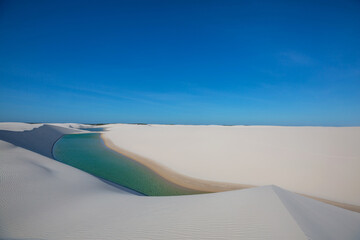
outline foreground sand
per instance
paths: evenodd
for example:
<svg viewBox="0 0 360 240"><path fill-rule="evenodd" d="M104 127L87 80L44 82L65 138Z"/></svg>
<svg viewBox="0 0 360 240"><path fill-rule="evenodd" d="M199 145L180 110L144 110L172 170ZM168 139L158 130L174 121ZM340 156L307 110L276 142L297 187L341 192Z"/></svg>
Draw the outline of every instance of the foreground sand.
<svg viewBox="0 0 360 240"><path fill-rule="evenodd" d="M108 126L108 130L102 136L108 146L114 149L141 161L156 165L153 169L169 179L176 181L173 172L187 177L214 182L233 183L228 185L229 189L245 186L260 186L272 184L303 194L327 200L351 205L360 206L360 127L284 127L262 126L202 126L160 125L137 125L115 124ZM178 180L178 184L187 184ZM167 170L172 173L166 175Z"/></svg>
<svg viewBox="0 0 360 240"><path fill-rule="evenodd" d="M18 132L0 131L0 211L0 239L360 239L360 214L329 205L298 195L275 186L269 186L225 192L199 195L166 197L153 197L137 196L108 184L93 176L47 157L50 144L63 134L71 132L75 133L80 132L66 124L62 127L50 125L32 127L28 125L15 126ZM9 129L8 124L0 124L0 129ZM5 138L10 139L13 143L6 142ZM25 136L27 141L22 141Z"/></svg>

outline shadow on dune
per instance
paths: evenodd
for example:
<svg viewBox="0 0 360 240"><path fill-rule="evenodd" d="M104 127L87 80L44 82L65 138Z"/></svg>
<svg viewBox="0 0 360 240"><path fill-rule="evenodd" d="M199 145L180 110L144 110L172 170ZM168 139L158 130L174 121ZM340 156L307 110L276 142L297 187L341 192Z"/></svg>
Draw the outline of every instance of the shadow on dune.
<svg viewBox="0 0 360 240"><path fill-rule="evenodd" d="M106 183L114 187L131 194L139 196L148 196L146 195L129 188L123 186L109 181L102 178L98 177L94 175L93 176Z"/></svg>
<svg viewBox="0 0 360 240"><path fill-rule="evenodd" d="M66 134L76 133L81 131L75 129L71 129L45 124L43 126L29 130L20 132L16 131L0 130L0 140L5 141L14 145L37 153L50 158L55 159L52 154L52 150L53 146L59 138ZM144 195L131 189L122 186L108 181L104 179L97 177L100 180L121 190L132 194L140 196L144 196ZM49 169L41 165L34 162L30 162L40 168L42 168L47 171L49 171ZM1 238L0 238L0 240L6 240Z"/></svg>
<svg viewBox="0 0 360 240"><path fill-rule="evenodd" d="M0 240L45 240L47 239L33 238L0 238Z"/></svg>
<svg viewBox="0 0 360 240"><path fill-rule="evenodd" d="M59 138L65 134L69 134L71 133L78 132L78 130L49 125L43 125L41 127L26 131L18 132L16 131L0 130L0 140L2 140L37 153L50 158L53 158L52 153L52 148L54 144Z"/></svg>

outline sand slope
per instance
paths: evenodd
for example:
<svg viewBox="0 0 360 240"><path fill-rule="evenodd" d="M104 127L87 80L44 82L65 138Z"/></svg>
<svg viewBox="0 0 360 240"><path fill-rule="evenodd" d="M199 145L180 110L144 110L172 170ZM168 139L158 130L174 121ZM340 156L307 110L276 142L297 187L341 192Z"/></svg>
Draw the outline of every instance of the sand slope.
<svg viewBox="0 0 360 240"><path fill-rule="evenodd" d="M360 214L352 211L343 211L343 209L326 204L324 204L318 201L295 194L275 186L273 186L273 189L289 212L306 235L311 239L355 239L360 237L359 218ZM345 233L341 229L348 229Z"/></svg>
<svg viewBox="0 0 360 240"><path fill-rule="evenodd" d="M6 141L15 145L32 151L48 157L52 158L52 146L59 138L65 134L69 134L73 133L80 132L79 130L62 127L58 126L44 124L39 126L35 125L32 129L21 131L15 131L17 132L6 130L0 130L0 140ZM29 124L30 126L33 124Z"/></svg>
<svg viewBox="0 0 360 240"><path fill-rule="evenodd" d="M335 207L303 197L275 186L269 186L211 194L167 197L154 197L136 196L107 184L90 175L37 153L0 140L0 239L360 239L360 214ZM52 135L56 129L49 127L42 130L44 135ZM33 130L34 135L28 137L36 146L39 135Z"/></svg>
<svg viewBox="0 0 360 240"><path fill-rule="evenodd" d="M108 126L108 131L103 134L104 138L110 141L119 148L146 158L163 166L186 176L206 180L259 186L273 184L296 192L330 200L360 206L360 127L285 127L263 126L204 126L138 125L114 124Z"/></svg>

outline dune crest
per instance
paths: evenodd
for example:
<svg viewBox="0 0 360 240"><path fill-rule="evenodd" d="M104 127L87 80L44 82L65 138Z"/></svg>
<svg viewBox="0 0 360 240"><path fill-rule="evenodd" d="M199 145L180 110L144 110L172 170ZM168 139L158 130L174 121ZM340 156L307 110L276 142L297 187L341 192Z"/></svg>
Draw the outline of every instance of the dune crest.
<svg viewBox="0 0 360 240"><path fill-rule="evenodd" d="M0 130L0 140L2 140L13 144L19 147L21 147L37 153L47 157L52 158L52 149L53 145L59 138L65 134L68 134L80 132L79 130L73 129L57 126L45 124L41 124L40 126L36 125L31 129L22 131L18 131Z"/></svg>
<svg viewBox="0 0 360 240"><path fill-rule="evenodd" d="M1 157L0 162L0 239L106 239L245 239L269 239L273 240L290 239L351 239L360 239L360 214L310 199L272 185L261 187L217 193L185 196L153 197L137 196L107 184L95 177L45 156L5 141L0 140ZM43 133L28 138L36 143L41 135L42 140L54 138L62 129L47 127L39 130ZM15 135L13 139L23 135ZM49 138L42 136L48 134Z"/></svg>
<svg viewBox="0 0 360 240"><path fill-rule="evenodd" d="M360 167L360 127L291 127L269 126L207 126L163 125L143 125L113 124L107 126L108 131L102 134L104 139L110 140L116 149L124 150L128 153L145 158L168 169L185 176L208 181L259 186L274 184L286 189L303 194L335 202L356 206L360 206L360 175L358 171Z"/></svg>

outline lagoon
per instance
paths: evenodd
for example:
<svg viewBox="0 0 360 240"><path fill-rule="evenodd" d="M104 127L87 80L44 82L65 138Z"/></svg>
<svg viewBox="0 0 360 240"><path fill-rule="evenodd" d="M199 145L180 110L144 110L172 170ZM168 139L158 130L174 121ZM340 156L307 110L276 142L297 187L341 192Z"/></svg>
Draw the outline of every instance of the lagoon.
<svg viewBox="0 0 360 240"><path fill-rule="evenodd" d="M182 187L178 185L171 183L148 168L137 162L125 156L106 147L99 133L87 133L85 134L73 134L65 135L57 141L53 148L53 154L55 159L59 161L77 168L96 176L136 191L146 195L155 196L186 195L191 194L204 193L198 191Z"/></svg>

